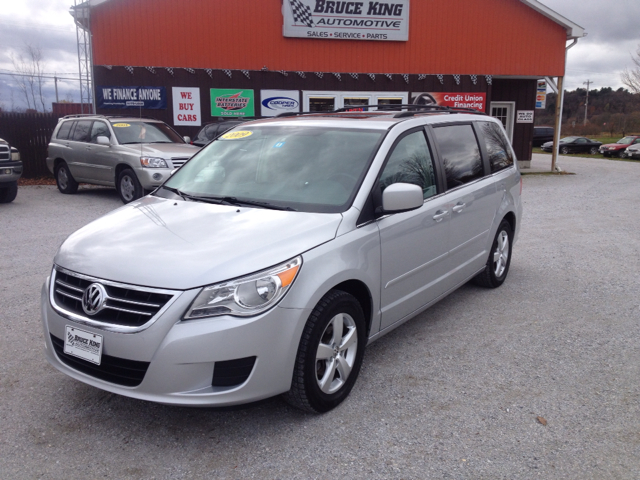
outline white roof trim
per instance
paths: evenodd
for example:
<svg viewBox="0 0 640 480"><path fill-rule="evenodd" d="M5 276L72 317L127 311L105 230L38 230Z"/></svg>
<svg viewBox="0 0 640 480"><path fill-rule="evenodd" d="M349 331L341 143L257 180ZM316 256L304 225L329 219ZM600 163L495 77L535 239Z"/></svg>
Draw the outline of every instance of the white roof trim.
<svg viewBox="0 0 640 480"><path fill-rule="evenodd" d="M564 27L567 32L567 39L583 38L586 34L584 28L574 23L536 0L519 0L546 17Z"/></svg>

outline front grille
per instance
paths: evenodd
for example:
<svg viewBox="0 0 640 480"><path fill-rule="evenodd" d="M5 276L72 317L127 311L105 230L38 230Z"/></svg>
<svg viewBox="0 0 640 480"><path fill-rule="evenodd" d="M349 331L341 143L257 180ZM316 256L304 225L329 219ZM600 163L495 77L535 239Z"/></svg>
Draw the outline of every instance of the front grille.
<svg viewBox="0 0 640 480"><path fill-rule="evenodd" d="M143 380L149 366L149 362L144 362L124 359L103 354L101 360L101 364L97 365L79 358L64 353L64 341L51 334L51 340L56 354L60 361L70 367L78 371L93 377L115 384L130 387L138 386Z"/></svg>
<svg viewBox="0 0 640 480"><path fill-rule="evenodd" d="M172 299L173 295L154 292L148 289L128 288L124 286L115 286L106 282L102 284L99 280L93 281L71 273L56 270L53 288L53 296L56 305L64 310L101 323L131 327L140 327L148 322ZM91 316L87 316L82 307L82 299L84 292L92 283L101 283L105 289L108 296L102 310Z"/></svg>
<svg viewBox="0 0 640 480"><path fill-rule="evenodd" d="M189 157L178 157L176 158L171 158L172 164L173 164L173 168L178 168L180 167L189 160Z"/></svg>
<svg viewBox="0 0 640 480"><path fill-rule="evenodd" d="M212 382L212 386L217 387L227 387L239 385L243 383L247 380L253 369L257 357L255 356L244 358L218 362L215 363Z"/></svg>
<svg viewBox="0 0 640 480"><path fill-rule="evenodd" d="M10 148L6 145L0 145L0 161L6 161L10 160Z"/></svg>

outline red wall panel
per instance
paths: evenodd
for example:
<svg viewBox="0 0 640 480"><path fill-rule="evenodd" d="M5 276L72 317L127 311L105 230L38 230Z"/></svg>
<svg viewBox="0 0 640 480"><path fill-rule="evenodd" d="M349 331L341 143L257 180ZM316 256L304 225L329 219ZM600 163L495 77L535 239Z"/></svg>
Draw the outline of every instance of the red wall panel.
<svg viewBox="0 0 640 480"><path fill-rule="evenodd" d="M409 42L383 42L344 40L296 39L282 37L282 0L111 0L92 9L94 65L116 65L258 70L265 66L270 70L379 73L472 74L552 76L564 75L566 32L562 27L517 0L415 0L411 2Z"/></svg>

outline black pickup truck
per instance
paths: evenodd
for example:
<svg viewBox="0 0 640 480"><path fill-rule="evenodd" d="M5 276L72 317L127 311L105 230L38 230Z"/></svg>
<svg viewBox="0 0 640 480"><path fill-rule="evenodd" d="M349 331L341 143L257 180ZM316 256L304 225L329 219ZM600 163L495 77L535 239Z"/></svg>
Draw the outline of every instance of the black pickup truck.
<svg viewBox="0 0 640 480"><path fill-rule="evenodd" d="M10 203L16 198L18 187L18 182L23 170L23 165L20 159L20 155L18 151L15 147L11 147L8 142L0 138L0 203Z"/></svg>

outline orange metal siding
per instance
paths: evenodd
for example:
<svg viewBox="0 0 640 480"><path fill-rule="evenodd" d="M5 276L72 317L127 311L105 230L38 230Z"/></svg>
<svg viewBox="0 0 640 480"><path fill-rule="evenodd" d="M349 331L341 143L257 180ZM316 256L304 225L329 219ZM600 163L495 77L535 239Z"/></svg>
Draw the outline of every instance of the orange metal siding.
<svg viewBox="0 0 640 480"><path fill-rule="evenodd" d="M379 73L474 74L544 76L563 76L566 34L562 27L517 0L412 0L410 8L409 42L385 42L288 38L282 36L282 0L111 0L94 8L92 14L94 65L117 65L258 70L265 66L270 70Z"/></svg>

